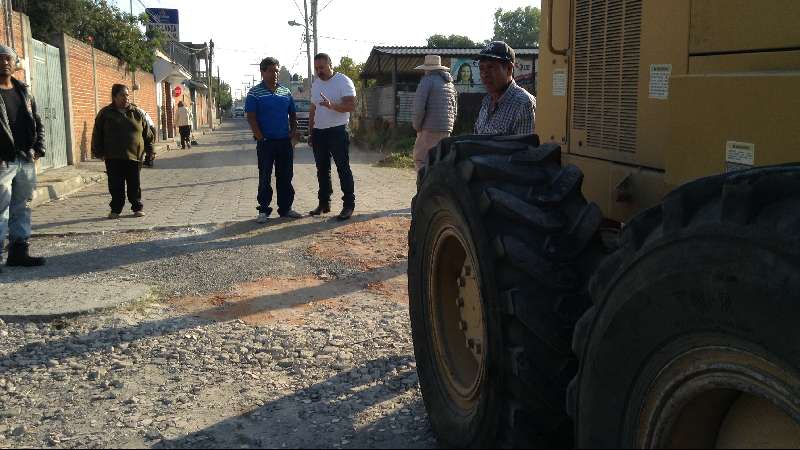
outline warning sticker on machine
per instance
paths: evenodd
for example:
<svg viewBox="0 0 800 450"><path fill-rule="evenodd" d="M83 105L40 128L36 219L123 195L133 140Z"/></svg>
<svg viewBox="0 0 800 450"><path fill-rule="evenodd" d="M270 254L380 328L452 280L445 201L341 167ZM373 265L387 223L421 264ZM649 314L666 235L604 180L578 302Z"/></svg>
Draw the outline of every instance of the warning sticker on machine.
<svg viewBox="0 0 800 450"><path fill-rule="evenodd" d="M557 69L553 71L553 96L558 97L565 97L567 94L567 73L566 69Z"/></svg>
<svg viewBox="0 0 800 450"><path fill-rule="evenodd" d="M727 172L730 172L749 169L755 166L755 144L732 141L728 141L726 144L726 168Z"/></svg>
<svg viewBox="0 0 800 450"><path fill-rule="evenodd" d="M650 73L649 96L652 99L667 100L669 97L669 86L672 70L672 64L665 64L657 65L655 64L650 66Z"/></svg>

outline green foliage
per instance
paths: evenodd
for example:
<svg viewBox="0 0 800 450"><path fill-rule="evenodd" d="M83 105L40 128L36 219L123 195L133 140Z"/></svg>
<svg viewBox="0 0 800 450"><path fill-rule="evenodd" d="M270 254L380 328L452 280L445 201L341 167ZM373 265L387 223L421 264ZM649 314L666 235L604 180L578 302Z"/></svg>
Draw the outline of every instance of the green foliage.
<svg viewBox="0 0 800 450"><path fill-rule="evenodd" d="M436 34L428 38L427 45L430 48L473 48L478 46L478 44L466 36L456 35L445 36L440 34Z"/></svg>
<svg viewBox="0 0 800 450"><path fill-rule="evenodd" d="M111 5L105 0L15 0L15 8L27 14L30 18L33 37L40 40L53 42L63 32L86 43L93 41L96 48L119 58L128 64L130 70L143 69L148 71L152 70L153 54L160 46L163 38L159 32L142 32L143 27L147 21L146 15L132 16Z"/></svg>
<svg viewBox="0 0 800 450"><path fill-rule="evenodd" d="M219 97L218 106L222 109L226 111L230 111L233 106L233 102L232 93L230 85L224 82L220 82L220 78L212 77L213 85L214 92L217 93Z"/></svg>
<svg viewBox="0 0 800 450"><path fill-rule="evenodd" d="M335 71L343 74L347 76L356 83L360 79L360 75L363 69L364 64L355 64L354 60L349 57L345 56L340 59L340 64L333 68Z"/></svg>
<svg viewBox="0 0 800 450"><path fill-rule="evenodd" d="M515 10L506 11L501 8L495 12L494 23L494 35L493 40L505 41L513 48L523 48L538 47L539 43L539 36L541 13L540 8L527 6L523 8L519 8Z"/></svg>

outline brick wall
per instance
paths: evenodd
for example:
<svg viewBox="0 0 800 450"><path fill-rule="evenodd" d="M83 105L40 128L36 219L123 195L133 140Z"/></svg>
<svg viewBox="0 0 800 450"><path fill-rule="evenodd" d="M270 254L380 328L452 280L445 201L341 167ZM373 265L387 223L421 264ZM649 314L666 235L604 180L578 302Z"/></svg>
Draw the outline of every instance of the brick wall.
<svg viewBox="0 0 800 450"><path fill-rule="evenodd" d="M127 67L117 58L95 49L93 53L91 46L66 35L64 44L68 55L69 77L68 83L71 97L73 125L74 161L85 161L90 159L91 136L97 111L111 103L111 91L113 84L124 84L130 87L134 84L132 74L127 71ZM134 101L137 105L149 113L155 121L157 117L156 86L152 73L139 71L136 75L136 82L141 89L133 93ZM96 69L96 77L92 70ZM92 59L94 54L94 65Z"/></svg>
<svg viewBox="0 0 800 450"><path fill-rule="evenodd" d="M14 40L13 47L21 60L29 58L25 51L23 28L23 23L24 19L22 14L18 12L13 12L13 30ZM7 27L7 23L4 13L0 19L0 42L4 45L9 45L6 35ZM24 69L19 69L14 75L14 77L22 81L26 81L26 74Z"/></svg>

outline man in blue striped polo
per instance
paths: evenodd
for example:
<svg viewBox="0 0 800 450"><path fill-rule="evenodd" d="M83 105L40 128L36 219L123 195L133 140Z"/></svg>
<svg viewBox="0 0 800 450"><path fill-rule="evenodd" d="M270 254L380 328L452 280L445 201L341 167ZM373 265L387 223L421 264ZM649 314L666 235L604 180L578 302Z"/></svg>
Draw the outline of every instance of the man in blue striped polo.
<svg viewBox="0 0 800 450"><path fill-rule="evenodd" d="M278 212L281 217L295 219L303 217L292 209L295 193L292 183L293 173L293 150L292 138L297 132L296 108L290 90L278 84L280 64L276 58L266 58L259 64L263 81L248 92L245 108L247 118L257 143L259 177L258 200L258 223L267 223L272 212L271 204L273 195L271 183L273 165L275 168Z"/></svg>

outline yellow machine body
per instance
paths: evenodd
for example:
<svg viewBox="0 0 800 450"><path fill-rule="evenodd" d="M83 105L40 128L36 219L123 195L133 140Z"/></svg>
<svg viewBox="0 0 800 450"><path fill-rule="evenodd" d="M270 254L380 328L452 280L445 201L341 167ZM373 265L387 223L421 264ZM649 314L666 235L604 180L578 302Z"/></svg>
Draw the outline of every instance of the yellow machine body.
<svg viewBox="0 0 800 450"><path fill-rule="evenodd" d="M657 205L666 193L679 185L698 178L758 166L800 161L800 0L543 0L537 95L538 104L536 130L542 140L561 143L566 163L578 165L585 173L584 194L600 205L607 217L624 223L641 210Z"/></svg>

